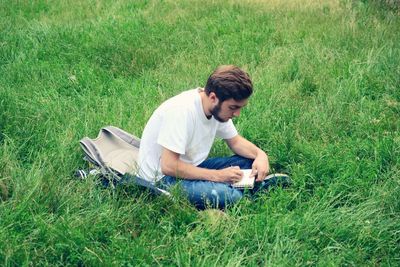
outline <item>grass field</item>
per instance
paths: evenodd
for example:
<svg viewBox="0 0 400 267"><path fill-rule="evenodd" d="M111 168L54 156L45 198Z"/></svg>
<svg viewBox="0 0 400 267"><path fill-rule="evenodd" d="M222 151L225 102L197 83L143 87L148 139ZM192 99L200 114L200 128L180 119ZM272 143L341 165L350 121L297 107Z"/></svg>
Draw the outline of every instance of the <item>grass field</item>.
<svg viewBox="0 0 400 267"><path fill-rule="evenodd" d="M0 266L76 265L81 266L133 266L137 265L208 266L339 266L400 266L400 24L399 9L372 1L344 0L203 1L107 0L100 1L2 0L0 7ZM241 134L269 153L273 171L289 172L294 183L288 190L277 189L255 200L245 199L222 215L214 211L198 212L177 194L175 200L154 196L135 187L115 190L99 188L94 178L84 182L75 180L72 174L77 169L86 167L78 141L85 136L95 137L102 126L113 125L140 136L147 120L156 107L164 100L184 90L204 85L209 73L219 64L235 64L244 68L251 74L256 89L249 104L235 123ZM218 140L212 151L213 156L229 154L229 149Z"/></svg>

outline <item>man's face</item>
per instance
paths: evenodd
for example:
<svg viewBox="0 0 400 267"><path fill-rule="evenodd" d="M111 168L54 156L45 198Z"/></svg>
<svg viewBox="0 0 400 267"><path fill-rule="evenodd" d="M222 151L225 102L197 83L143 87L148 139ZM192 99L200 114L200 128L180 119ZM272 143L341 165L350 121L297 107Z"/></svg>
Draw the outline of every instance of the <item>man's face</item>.
<svg viewBox="0 0 400 267"><path fill-rule="evenodd" d="M242 108L247 105L248 99L237 101L233 99L229 99L222 102L218 102L218 104L211 110L211 114L213 115L215 119L221 122L226 122L234 117L235 117L239 116Z"/></svg>

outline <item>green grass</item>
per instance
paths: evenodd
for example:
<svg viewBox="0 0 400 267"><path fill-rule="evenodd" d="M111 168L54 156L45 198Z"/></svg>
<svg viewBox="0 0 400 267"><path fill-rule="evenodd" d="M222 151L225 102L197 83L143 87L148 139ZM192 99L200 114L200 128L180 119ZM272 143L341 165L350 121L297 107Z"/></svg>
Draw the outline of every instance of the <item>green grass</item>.
<svg viewBox="0 0 400 267"><path fill-rule="evenodd" d="M275 266L400 265L400 66L400 21L398 9L371 1L278 0L270 1L123 1L6 1L0 3L0 265L10 266L31 265L114 265L233 266L248 265ZM222 216L212 212L198 212L177 194L175 201L155 196L134 187L115 191L99 188L94 180L79 182L71 176L75 169L86 167L78 142L84 136L95 137L102 126L113 125L140 136L147 120L155 108L164 100L184 90L203 85L210 72L219 64L236 64L246 69L254 79L255 93L236 124L241 134L268 152L273 170L289 172L294 183L290 189L273 191L255 200L245 199ZM221 141L217 141L211 155L225 155L230 152Z"/></svg>

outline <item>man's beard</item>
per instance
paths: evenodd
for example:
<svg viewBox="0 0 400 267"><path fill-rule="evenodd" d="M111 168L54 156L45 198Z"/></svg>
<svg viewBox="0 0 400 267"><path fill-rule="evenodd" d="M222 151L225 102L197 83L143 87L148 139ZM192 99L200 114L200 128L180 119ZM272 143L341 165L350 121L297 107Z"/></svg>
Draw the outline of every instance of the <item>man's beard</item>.
<svg viewBox="0 0 400 267"><path fill-rule="evenodd" d="M225 122L228 120L224 120L219 116L220 110L221 112L221 107L222 103L218 103L211 111L212 116L217 120L220 122Z"/></svg>

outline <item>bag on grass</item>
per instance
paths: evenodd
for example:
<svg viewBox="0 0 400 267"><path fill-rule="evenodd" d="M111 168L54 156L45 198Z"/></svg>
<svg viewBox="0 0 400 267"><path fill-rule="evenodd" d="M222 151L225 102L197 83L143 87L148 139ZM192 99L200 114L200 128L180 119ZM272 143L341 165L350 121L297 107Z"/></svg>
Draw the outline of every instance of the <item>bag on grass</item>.
<svg viewBox="0 0 400 267"><path fill-rule="evenodd" d="M85 154L85 159L100 168L103 173L111 174L114 178L118 180L120 176L124 175L127 173L135 173L137 169L137 163L140 144L140 139L116 127L108 126L101 129L97 138L93 139L86 137L80 140L80 144Z"/></svg>
<svg viewBox="0 0 400 267"><path fill-rule="evenodd" d="M80 145L85 154L84 159L88 161L96 167L88 173L99 174L104 178L108 180L108 184L112 185L112 186L121 182L122 177L127 174L131 175L134 179L135 184L149 188L155 193L169 195L168 192L155 186L149 182L136 176L138 169L138 159L140 143L140 138L130 134L123 130L113 126L108 126L101 129L97 138L93 139L86 137L80 140ZM83 171L79 171L78 175L84 178L87 174Z"/></svg>

